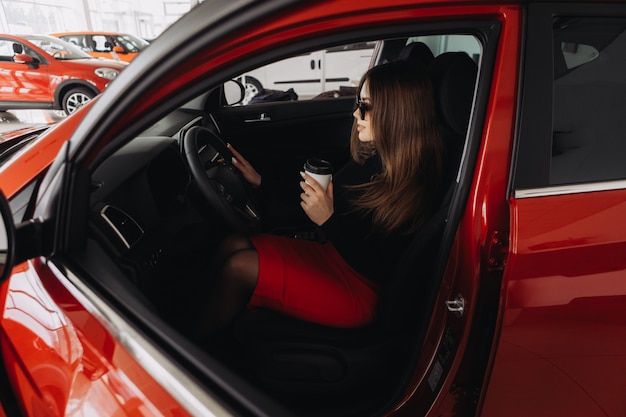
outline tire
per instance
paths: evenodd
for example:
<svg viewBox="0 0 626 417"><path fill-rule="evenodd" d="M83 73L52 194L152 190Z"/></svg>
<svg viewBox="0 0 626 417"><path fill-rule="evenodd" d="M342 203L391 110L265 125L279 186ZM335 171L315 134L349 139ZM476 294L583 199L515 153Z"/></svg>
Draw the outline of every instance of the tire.
<svg viewBox="0 0 626 417"><path fill-rule="evenodd" d="M89 89L84 87L74 87L69 90L63 97L62 102L62 108L65 112L68 115L74 112L83 105L90 101L90 100L96 96L96 93Z"/></svg>
<svg viewBox="0 0 626 417"><path fill-rule="evenodd" d="M253 77L247 76L243 78L245 81L243 84L245 88L245 96L242 104L248 104L249 101L260 92L263 88L262 84L256 79Z"/></svg>

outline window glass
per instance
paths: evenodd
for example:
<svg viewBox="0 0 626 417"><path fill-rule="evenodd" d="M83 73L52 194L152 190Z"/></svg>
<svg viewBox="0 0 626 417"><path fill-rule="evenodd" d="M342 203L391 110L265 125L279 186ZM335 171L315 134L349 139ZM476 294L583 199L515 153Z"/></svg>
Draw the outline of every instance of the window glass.
<svg viewBox="0 0 626 417"><path fill-rule="evenodd" d="M3 57L0 60L5 61L12 61L12 58L14 54L14 51L12 46L13 42L12 41L4 40L0 40L0 57Z"/></svg>
<svg viewBox="0 0 626 417"><path fill-rule="evenodd" d="M422 36L410 38L407 43L421 42L427 45L431 50L435 56L439 55L446 52L466 52L474 61L478 63L478 59L480 55L481 47L477 40L474 36L462 35L432 35L430 36Z"/></svg>
<svg viewBox="0 0 626 417"><path fill-rule="evenodd" d="M13 216L13 220L16 224L24 221L28 207L29 202L31 199L36 188L37 183L38 179L32 181L25 187L11 198L9 202L10 208Z"/></svg>
<svg viewBox="0 0 626 417"><path fill-rule="evenodd" d="M123 47L127 52L138 53L142 48L146 46L145 43L140 43L139 39L132 37L128 35L122 35L118 36L111 37L115 42L113 46L117 45Z"/></svg>
<svg viewBox="0 0 626 417"><path fill-rule="evenodd" d="M361 77L368 68L376 42L364 42L334 47L329 49L315 51L295 56L272 63L243 74L238 79L246 86L246 97L243 104L252 104L269 101L300 100L314 99L324 93L332 95L353 95Z"/></svg>
<svg viewBox="0 0 626 417"><path fill-rule="evenodd" d="M274 62L245 73L235 78L243 83L246 88L246 96L242 104L249 105L271 101L288 101L355 96L360 79L370 66L372 62L379 63L392 59L398 59L403 48L412 43L420 42L425 44L435 56L445 52L456 51L464 51L477 62L480 55L480 45L474 36L466 35L438 35L353 43L336 46L326 49L298 55ZM379 56L373 57L377 43L385 46L379 49Z"/></svg>
<svg viewBox="0 0 626 417"><path fill-rule="evenodd" d="M110 40L106 37L102 35L94 35L92 36L92 40L93 50L96 52L109 52L111 51L113 46Z"/></svg>
<svg viewBox="0 0 626 417"><path fill-rule="evenodd" d="M626 70L626 18L567 18L561 17L554 20L554 72L552 150L550 172L550 185L611 180L626 178L626 166L624 159L626 152L626 84L624 77Z"/></svg>
<svg viewBox="0 0 626 417"><path fill-rule="evenodd" d="M61 36L61 40L62 39L78 47L82 50L86 52L92 52L93 48L86 36L82 35L69 35L67 36Z"/></svg>

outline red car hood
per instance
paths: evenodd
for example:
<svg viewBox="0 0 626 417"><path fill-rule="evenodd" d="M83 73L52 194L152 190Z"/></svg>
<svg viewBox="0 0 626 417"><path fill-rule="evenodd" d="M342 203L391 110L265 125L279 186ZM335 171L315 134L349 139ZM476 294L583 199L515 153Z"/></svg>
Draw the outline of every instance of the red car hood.
<svg viewBox="0 0 626 417"><path fill-rule="evenodd" d="M63 64L67 66L75 65L78 66L83 67L87 66L95 68L105 67L115 69L120 71L126 67L129 63L114 60L93 58L91 59L83 59L67 60L63 60Z"/></svg>

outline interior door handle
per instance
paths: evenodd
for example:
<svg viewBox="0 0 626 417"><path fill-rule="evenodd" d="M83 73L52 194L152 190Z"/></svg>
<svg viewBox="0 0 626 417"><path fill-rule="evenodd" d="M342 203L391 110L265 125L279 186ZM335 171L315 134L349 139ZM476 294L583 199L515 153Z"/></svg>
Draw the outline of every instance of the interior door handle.
<svg viewBox="0 0 626 417"><path fill-rule="evenodd" d="M265 113L261 113L258 117L254 118L247 119L243 120L247 123L263 122L267 122L271 121L271 117L270 117Z"/></svg>
<svg viewBox="0 0 626 417"><path fill-rule="evenodd" d="M463 316L465 309L465 301L463 297L459 294L458 293L454 300L449 300L445 301L445 304L448 310L449 311L453 313L458 317L459 317Z"/></svg>

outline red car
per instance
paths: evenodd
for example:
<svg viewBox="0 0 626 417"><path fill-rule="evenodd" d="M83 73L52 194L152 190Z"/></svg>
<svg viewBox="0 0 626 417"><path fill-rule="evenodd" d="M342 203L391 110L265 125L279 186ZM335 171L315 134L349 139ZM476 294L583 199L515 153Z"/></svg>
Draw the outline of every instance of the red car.
<svg viewBox="0 0 626 417"><path fill-rule="evenodd" d="M104 90L107 85L112 81L127 64L110 60L98 60L88 55L77 47L54 37L42 35L27 35L17 36L6 34L0 34L0 105L0 109L55 109L64 110L66 114L70 114Z"/></svg>
<svg viewBox="0 0 626 417"><path fill-rule="evenodd" d="M80 31L76 32L65 32L51 33L50 35L61 39L77 46L89 55L94 57L105 58L129 62L136 57L139 52L149 46L148 42L136 36L130 34L113 32L91 31Z"/></svg>
<svg viewBox="0 0 626 417"><path fill-rule="evenodd" d="M623 416L626 412L623 390L626 383L626 234L620 220L626 217L625 81L626 3L509 1L340 0L315 2L281 1L203 2L171 27L135 59L99 97L24 147L0 168L0 185L8 200L0 199L4 224L4 280L0 288L1 401L7 415L56 415L435 416ZM357 329L336 329L295 320L264 310L247 311L230 327L205 342L197 342L189 331L205 298L207 275L204 263L224 234L254 227L277 233L308 232L290 205L268 206L260 222L239 177L221 163L216 137L235 145L264 176L298 180L303 160L316 155L338 166L347 160L354 99L347 87L310 100L265 100L242 106L243 86L231 79L284 58L358 42L377 42L370 65L398 59L423 61L433 78L441 125L451 159L448 198L405 250L397 264L388 265L389 277L373 324ZM189 170L202 160L205 170Z"/></svg>

